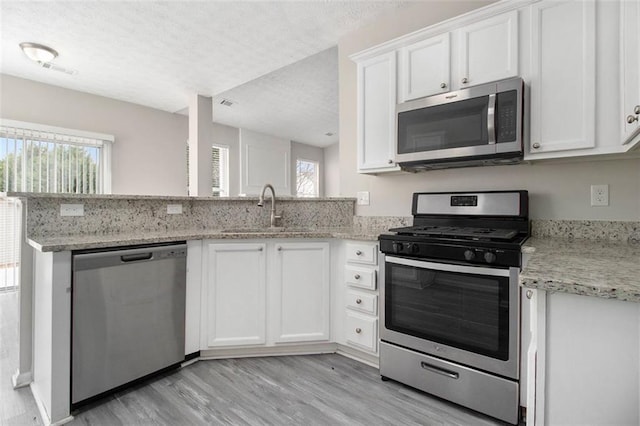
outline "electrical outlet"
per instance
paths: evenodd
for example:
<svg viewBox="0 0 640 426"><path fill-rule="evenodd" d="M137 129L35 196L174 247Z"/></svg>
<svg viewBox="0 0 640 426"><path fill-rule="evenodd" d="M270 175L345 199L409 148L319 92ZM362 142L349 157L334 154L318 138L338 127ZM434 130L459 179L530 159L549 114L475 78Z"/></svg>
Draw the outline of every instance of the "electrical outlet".
<svg viewBox="0 0 640 426"><path fill-rule="evenodd" d="M181 204L168 204L167 207L167 214L181 214L183 213L182 206Z"/></svg>
<svg viewBox="0 0 640 426"><path fill-rule="evenodd" d="M370 205L370 193L367 191L361 191L357 192L357 205Z"/></svg>
<svg viewBox="0 0 640 426"><path fill-rule="evenodd" d="M60 204L60 215L63 216L84 216L84 205L82 204Z"/></svg>
<svg viewBox="0 0 640 426"><path fill-rule="evenodd" d="M591 185L591 206L609 206L609 184L604 184L602 185Z"/></svg>

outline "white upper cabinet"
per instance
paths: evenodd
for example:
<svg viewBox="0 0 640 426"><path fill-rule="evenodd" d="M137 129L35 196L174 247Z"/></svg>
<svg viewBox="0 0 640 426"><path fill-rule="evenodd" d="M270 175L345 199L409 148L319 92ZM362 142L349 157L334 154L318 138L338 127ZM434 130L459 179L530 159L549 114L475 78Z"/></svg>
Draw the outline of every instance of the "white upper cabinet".
<svg viewBox="0 0 640 426"><path fill-rule="evenodd" d="M449 91L450 87L450 34L446 33L405 47L399 51L400 57L400 90L399 103L406 101Z"/></svg>
<svg viewBox="0 0 640 426"><path fill-rule="evenodd" d="M621 25L621 77L622 113L620 119L622 126L622 143L628 145L636 145L640 139L640 3L636 0L626 0L621 3L620 15Z"/></svg>
<svg viewBox="0 0 640 426"><path fill-rule="evenodd" d="M595 1L544 1L531 6L531 35L530 40L531 58L530 81L530 118L531 122L530 131L529 157L533 158L538 153L594 148L595 144L596 102L596 24Z"/></svg>
<svg viewBox="0 0 640 426"><path fill-rule="evenodd" d="M513 11L480 21L457 30L455 36L458 46L458 58L457 80L453 86L461 88L477 85L518 75L518 11Z"/></svg>
<svg viewBox="0 0 640 426"><path fill-rule="evenodd" d="M373 173L400 170L394 163L396 86L396 52L390 52L358 63L357 89L358 93L358 121L357 125L358 161L358 172Z"/></svg>
<svg viewBox="0 0 640 426"><path fill-rule="evenodd" d="M452 32L442 34L411 44L400 49L399 84L400 94L398 103L511 77L518 75L518 11L516 10L470 24Z"/></svg>

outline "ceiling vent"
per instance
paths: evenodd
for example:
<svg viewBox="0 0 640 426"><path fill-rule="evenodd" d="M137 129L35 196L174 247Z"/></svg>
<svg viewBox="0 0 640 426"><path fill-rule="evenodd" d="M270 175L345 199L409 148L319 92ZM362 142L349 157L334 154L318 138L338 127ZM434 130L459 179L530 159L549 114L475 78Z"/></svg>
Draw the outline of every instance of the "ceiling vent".
<svg viewBox="0 0 640 426"><path fill-rule="evenodd" d="M48 63L43 63L40 65L44 68L53 70L65 73L70 75L74 75L78 73L78 71L73 69L65 68L57 65L50 62L46 62Z"/></svg>
<svg viewBox="0 0 640 426"><path fill-rule="evenodd" d="M231 107L233 104L233 102L227 99L223 99L220 101L220 105L225 105L223 106Z"/></svg>

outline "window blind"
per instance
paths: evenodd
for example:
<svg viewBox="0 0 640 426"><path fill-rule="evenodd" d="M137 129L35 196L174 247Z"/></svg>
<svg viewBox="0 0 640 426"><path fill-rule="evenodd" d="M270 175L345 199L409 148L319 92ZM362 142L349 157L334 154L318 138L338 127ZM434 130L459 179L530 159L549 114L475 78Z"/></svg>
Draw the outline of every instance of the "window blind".
<svg viewBox="0 0 640 426"><path fill-rule="evenodd" d="M35 192L92 194L110 192L110 178L108 156L112 136L7 120L0 122L0 192Z"/></svg>

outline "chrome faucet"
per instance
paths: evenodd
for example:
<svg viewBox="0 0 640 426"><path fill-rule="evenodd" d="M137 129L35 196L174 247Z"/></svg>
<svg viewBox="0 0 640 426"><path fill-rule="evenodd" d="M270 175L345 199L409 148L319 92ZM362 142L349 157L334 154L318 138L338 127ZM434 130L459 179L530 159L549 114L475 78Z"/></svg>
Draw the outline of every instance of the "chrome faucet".
<svg viewBox="0 0 640 426"><path fill-rule="evenodd" d="M271 205L270 226L272 227L276 227L276 221L282 217L277 215L276 214L276 197L274 188L271 184L267 183L262 189L260 197L259 196L258 206L263 207L264 203L264 198L267 187L270 189L272 194L271 201L272 201Z"/></svg>

